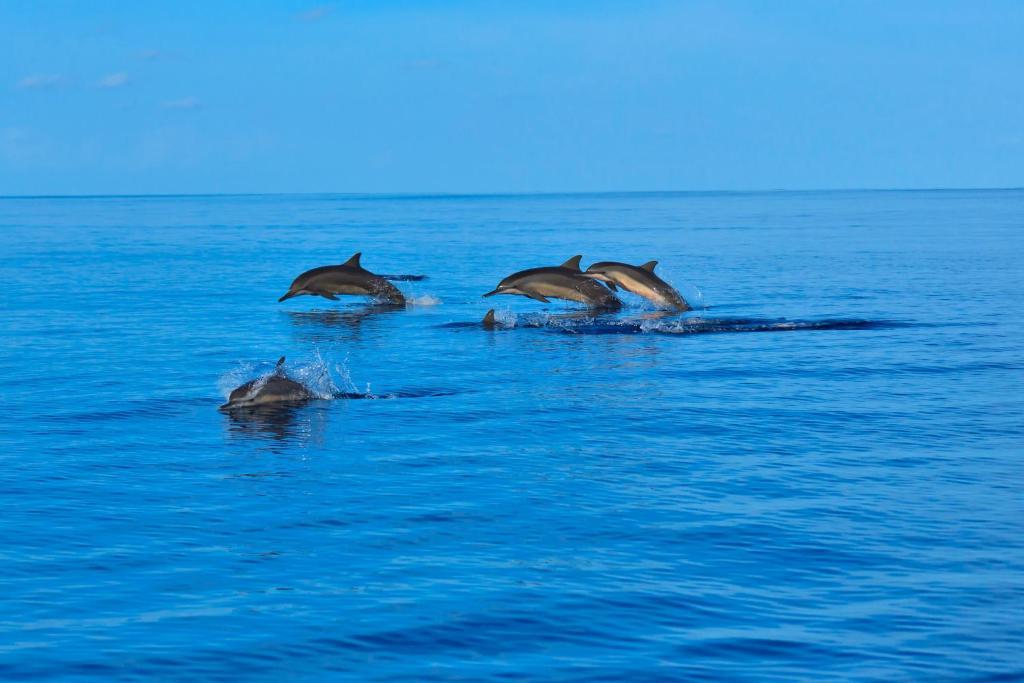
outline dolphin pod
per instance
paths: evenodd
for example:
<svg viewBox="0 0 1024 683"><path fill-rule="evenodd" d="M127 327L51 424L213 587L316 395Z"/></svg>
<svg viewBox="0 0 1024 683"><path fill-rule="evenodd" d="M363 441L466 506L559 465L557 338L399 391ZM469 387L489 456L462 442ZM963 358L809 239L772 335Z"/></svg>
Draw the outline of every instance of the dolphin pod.
<svg viewBox="0 0 1024 683"><path fill-rule="evenodd" d="M482 296L486 297L498 294L512 294L524 296L547 303L551 297L584 303L592 308L617 309L621 307L621 303L613 293L618 287L638 295L661 307L679 311L692 310L680 293L653 272L658 261L651 261L640 266L635 266L618 262L599 262L592 265L584 272L580 268L581 256L577 255L568 260L560 266L528 269L513 274L501 281L496 289ZM603 282L607 287L594 287L587 282Z"/></svg>
<svg viewBox="0 0 1024 683"><path fill-rule="evenodd" d="M594 263L583 272L580 267L581 256L577 254L558 266L537 267L519 271L503 279L495 289L482 296L487 297L502 294L523 296L548 304L552 298L578 302L595 309L616 310L623 306L614 292L621 288L644 298L662 308L679 311L692 310L680 293L654 273L658 261L650 261L640 266L611 261ZM360 265L361 252L357 252L343 264L318 267L304 272L296 278L279 302L301 295L313 295L336 301L339 294L369 296L379 302L394 305L405 304L405 296L388 280L420 280L424 276L382 275L374 274Z"/></svg>
<svg viewBox="0 0 1024 683"><path fill-rule="evenodd" d="M592 309L617 310L623 305L614 292L621 288L645 298L661 308L685 312L692 309L679 292L653 272L658 261L651 261L639 266L610 261L594 263L584 272L580 267L581 256L577 254L558 266L536 267L516 272L500 281L495 289L482 296L487 297L501 294L523 296L545 303L558 299L581 303ZM405 296L389 280L423 280L423 275L379 275L362 268L360 251L341 264L317 267L304 272L294 279L286 293L279 298L279 303L301 295L319 296L334 301L341 295L367 296L390 307L406 304ZM281 357L271 375L244 383L232 391L220 410L250 409L273 404L295 404L316 398L314 393L302 384L288 377L284 368L285 357ZM485 329L498 329L504 326L490 309L479 324Z"/></svg>
<svg viewBox="0 0 1024 683"><path fill-rule="evenodd" d="M581 255L572 257L559 266L534 268L517 272L503 279L494 290L483 295L485 297L501 294L520 295L545 303L549 303L549 297L583 303L592 308L609 309L614 310L621 307L621 303L614 293L594 280L583 276L579 266Z"/></svg>

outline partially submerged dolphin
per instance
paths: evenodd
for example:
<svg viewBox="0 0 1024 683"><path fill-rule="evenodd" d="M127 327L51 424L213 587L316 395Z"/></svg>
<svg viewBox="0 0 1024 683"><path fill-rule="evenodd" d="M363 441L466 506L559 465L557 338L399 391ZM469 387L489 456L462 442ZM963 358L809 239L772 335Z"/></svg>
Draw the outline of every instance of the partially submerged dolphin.
<svg viewBox="0 0 1024 683"><path fill-rule="evenodd" d="M658 261L650 261L640 266L635 266L618 262L599 262L592 265L582 275L605 283L614 290L618 286L642 297L661 307L674 309L678 311L688 311L692 309L679 292L653 272Z"/></svg>
<svg viewBox="0 0 1024 683"><path fill-rule="evenodd" d="M338 295L361 295L370 296L380 301L398 305L405 303L405 298L397 288L385 279L363 268L360 264L361 253L356 253L347 261L340 265L319 267L304 272L293 281L287 293L279 298L279 303L299 295L312 295L321 296L330 300L336 300Z"/></svg>
<svg viewBox="0 0 1024 683"><path fill-rule="evenodd" d="M497 288L482 296L487 297L499 294L520 295L549 304L549 297L579 302L593 308L617 309L621 307L621 303L611 291L594 280L583 276L579 267L581 256L577 255L568 260L560 266L535 268L517 272L502 280Z"/></svg>
<svg viewBox="0 0 1024 683"><path fill-rule="evenodd" d="M252 408L272 404L304 402L316 397L302 384L288 378L285 373L284 368L285 357L281 357L278 362L272 375L247 382L231 392L227 403L219 407L223 410L231 410L243 408Z"/></svg>

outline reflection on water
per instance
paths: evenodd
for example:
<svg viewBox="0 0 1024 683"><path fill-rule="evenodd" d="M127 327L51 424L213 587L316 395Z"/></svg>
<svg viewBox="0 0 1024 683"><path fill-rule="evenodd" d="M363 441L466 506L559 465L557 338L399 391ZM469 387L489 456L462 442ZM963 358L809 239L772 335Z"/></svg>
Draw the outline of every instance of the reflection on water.
<svg viewBox="0 0 1024 683"><path fill-rule="evenodd" d="M322 444L330 410L329 402L320 400L298 404L274 404L224 411L229 436L233 438L268 440L272 442L299 445Z"/></svg>
<svg viewBox="0 0 1024 683"><path fill-rule="evenodd" d="M360 327L366 321L376 316L407 310L404 305L371 303L349 308L302 311L284 311L301 339L309 341L327 341L337 339L339 331L345 339L358 339L360 335Z"/></svg>

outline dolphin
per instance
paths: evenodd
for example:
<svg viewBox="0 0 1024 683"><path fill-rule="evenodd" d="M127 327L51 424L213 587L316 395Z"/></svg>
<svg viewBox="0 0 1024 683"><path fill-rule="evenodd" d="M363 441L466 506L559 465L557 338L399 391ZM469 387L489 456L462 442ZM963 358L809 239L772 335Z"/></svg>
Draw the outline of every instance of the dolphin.
<svg viewBox="0 0 1024 683"><path fill-rule="evenodd" d="M284 370L285 357L281 357L277 363L274 371L270 376L249 381L235 389L231 392L227 403L220 406L220 410L230 410L255 407L281 403L297 403L316 398L304 385L287 377Z"/></svg>
<svg viewBox="0 0 1024 683"><path fill-rule="evenodd" d="M485 315L481 323L482 327L486 329L493 329L498 326L498 322L495 316L495 309L490 309Z"/></svg>
<svg viewBox="0 0 1024 683"><path fill-rule="evenodd" d="M338 295L365 295L390 304L401 305L405 303L405 298L397 288L385 279L366 270L360 264L361 253L355 253L349 260L340 265L319 267L306 271L295 279L286 293L279 299L279 303L299 295L316 295L335 301Z"/></svg>
<svg viewBox="0 0 1024 683"><path fill-rule="evenodd" d="M494 290L482 296L487 297L499 294L521 295L549 304L549 297L579 302L593 308L616 309L621 308L621 303L611 291L593 280L583 276L579 267L581 256L577 255L572 257L560 266L535 268L517 272L502 280Z"/></svg>
<svg viewBox="0 0 1024 683"><path fill-rule="evenodd" d="M617 286L642 297L661 307L682 311L688 311L692 309L679 292L653 272L658 261L650 261L640 266L635 266L623 263L610 261L594 263L581 275L603 282L615 291Z"/></svg>

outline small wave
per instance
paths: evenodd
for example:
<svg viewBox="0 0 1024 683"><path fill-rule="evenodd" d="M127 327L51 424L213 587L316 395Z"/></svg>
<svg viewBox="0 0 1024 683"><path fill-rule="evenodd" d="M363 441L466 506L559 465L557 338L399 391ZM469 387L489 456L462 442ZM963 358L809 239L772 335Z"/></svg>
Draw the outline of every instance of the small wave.
<svg viewBox="0 0 1024 683"><path fill-rule="evenodd" d="M377 276L392 281L422 281L428 278L426 275L418 274L383 274Z"/></svg>
<svg viewBox="0 0 1024 683"><path fill-rule="evenodd" d="M910 323L882 320L842 319L791 320L785 319L682 317L670 312L652 312L636 318L620 318L588 311L577 311L566 313L517 314L507 311L496 312L494 329L504 330L521 329L544 329L559 333L578 335L619 335L642 334L680 335L751 332L781 332L811 330L861 330L906 327ZM483 326L479 322L452 322L441 326L448 328L479 329Z"/></svg>
<svg viewBox="0 0 1024 683"><path fill-rule="evenodd" d="M337 392L333 397L337 399L364 400L387 400L409 398L418 398L448 396L456 395L458 392L445 389L421 389L417 390L412 390L398 391L376 394L372 392Z"/></svg>
<svg viewBox="0 0 1024 683"><path fill-rule="evenodd" d="M553 328L557 331L570 334L647 334L680 335L751 332L783 332L803 330L862 330L901 327L907 324L890 321L877 321L858 319L834 319L800 320L740 318L710 318L699 317L675 320L651 319L636 321L602 321L573 325L560 324Z"/></svg>
<svg viewBox="0 0 1024 683"><path fill-rule="evenodd" d="M285 370L288 377L304 385L316 399L326 400L339 399L378 400L456 395L457 392L448 389L428 388L375 393L368 381L362 390L355 384L348 366L348 358L331 366L316 349L314 357L308 362L286 363ZM245 362L223 375L217 383L225 400L234 389L250 380L254 374L259 373L250 394L255 394L275 373L277 365L267 362L257 363Z"/></svg>

